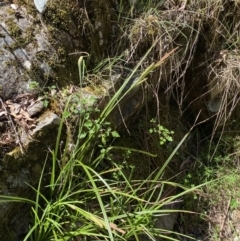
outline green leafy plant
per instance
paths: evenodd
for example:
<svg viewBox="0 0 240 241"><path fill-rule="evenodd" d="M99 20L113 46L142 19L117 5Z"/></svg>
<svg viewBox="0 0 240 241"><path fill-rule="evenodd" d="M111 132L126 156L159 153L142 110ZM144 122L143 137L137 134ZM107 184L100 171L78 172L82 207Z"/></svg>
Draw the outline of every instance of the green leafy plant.
<svg viewBox="0 0 240 241"><path fill-rule="evenodd" d="M149 129L149 133L152 134L156 133L157 134L159 135L159 143L160 145L164 145L167 142L172 142L173 140L172 136L174 133L174 131L170 131L166 128L159 124L158 125L156 119L151 119L150 121L153 125L153 127Z"/></svg>
<svg viewBox="0 0 240 241"><path fill-rule="evenodd" d="M56 89L58 88L54 85L52 85L52 86L44 88L43 95L43 101L44 107L48 107L50 98L53 99L54 99L57 91Z"/></svg>
<svg viewBox="0 0 240 241"><path fill-rule="evenodd" d="M36 81L29 81L28 86L28 87L30 90L34 90L39 89L39 83Z"/></svg>

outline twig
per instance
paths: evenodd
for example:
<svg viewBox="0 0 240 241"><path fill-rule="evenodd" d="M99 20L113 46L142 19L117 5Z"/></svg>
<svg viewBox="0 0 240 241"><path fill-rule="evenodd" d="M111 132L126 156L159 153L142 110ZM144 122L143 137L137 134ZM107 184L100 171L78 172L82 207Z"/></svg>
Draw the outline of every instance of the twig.
<svg viewBox="0 0 240 241"><path fill-rule="evenodd" d="M13 121L11 115L9 115L7 110L3 102L1 97L0 96L0 101L4 109L8 115L7 116L7 117L11 123L13 129L15 133L15 135L17 139L22 155L24 153L20 138L18 134Z"/></svg>
<svg viewBox="0 0 240 241"><path fill-rule="evenodd" d="M223 231L224 227L224 225L225 225L229 210L231 202L231 198L232 200L231 196L230 198L227 205L227 209L223 220L221 224L219 235L219 241L221 241L223 237L222 236Z"/></svg>

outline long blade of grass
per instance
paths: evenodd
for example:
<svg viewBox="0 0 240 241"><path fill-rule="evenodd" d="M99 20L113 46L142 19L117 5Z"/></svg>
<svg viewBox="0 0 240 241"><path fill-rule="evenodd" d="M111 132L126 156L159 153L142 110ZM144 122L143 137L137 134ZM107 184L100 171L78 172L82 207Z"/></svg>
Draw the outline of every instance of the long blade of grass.
<svg viewBox="0 0 240 241"><path fill-rule="evenodd" d="M13 202L17 202L26 203L30 204L35 205L35 202L30 199L20 197L14 196L10 196L0 195L0 203Z"/></svg>
<svg viewBox="0 0 240 241"><path fill-rule="evenodd" d="M100 193L95 182L90 173L90 169L85 165L82 163L80 164L86 173L93 187L93 191L94 191L96 196L101 209L101 211L103 215L105 226L106 230L107 229L110 240L114 241L112 230L111 231L109 220L108 222L108 218L103 202Z"/></svg>
<svg viewBox="0 0 240 241"><path fill-rule="evenodd" d="M160 60L155 64L151 64L148 68L143 71L137 81L134 82L128 90L124 93L123 93L126 87L129 83L134 75L137 71L141 65L158 41L158 38L152 45L130 74L119 89L114 95L101 113L100 118L99 116L100 122L100 123L104 122L106 118L118 104L134 87L142 82L148 74L158 67L162 65L166 60L168 58L174 53L176 49L173 50L168 53Z"/></svg>
<svg viewBox="0 0 240 241"><path fill-rule="evenodd" d="M168 158L162 166L155 177L154 176L154 180L159 180L161 176L162 176L165 169L168 165L170 161L171 161L173 157L177 152L183 143L187 138L189 136L189 132L186 134L185 135L175 148L172 152Z"/></svg>
<svg viewBox="0 0 240 241"><path fill-rule="evenodd" d="M41 188L42 184L43 176L44 173L47 160L47 157L46 157L43 167L39 180L38 185L36 192L36 198L34 212L36 213L35 218L34 224L35 223L37 223L38 222L37 218L39 213L39 204L40 206L39 198L41 194ZM37 236L37 229L35 229L35 233L34 234L36 238Z"/></svg>

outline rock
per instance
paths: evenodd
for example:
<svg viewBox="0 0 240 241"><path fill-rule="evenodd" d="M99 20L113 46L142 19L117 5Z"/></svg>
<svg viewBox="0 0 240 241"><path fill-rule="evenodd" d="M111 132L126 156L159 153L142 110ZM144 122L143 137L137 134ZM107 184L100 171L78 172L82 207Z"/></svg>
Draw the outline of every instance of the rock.
<svg viewBox="0 0 240 241"><path fill-rule="evenodd" d="M27 11L28 5L24 6L15 4L9 4L5 3L0 5L0 83L0 95L5 99L11 98L16 95L28 92L29 93L38 93L48 80L60 75L62 79L70 77L68 71L64 71L62 67L72 69L72 62L68 59L74 60L77 58L72 56L68 58L68 51L73 52L78 41L66 31L60 30L44 21L42 17L31 10L31 14ZM42 5L38 5L40 12L45 7ZM43 4L44 1L37 0L36 2ZM73 23L72 26L75 30L77 28ZM77 74L77 64L74 69ZM71 74L75 73L71 69ZM36 87L34 89L32 82Z"/></svg>
<svg viewBox="0 0 240 241"><path fill-rule="evenodd" d="M36 127L36 128L33 129L31 133L33 136L37 134L40 131L46 132L48 130L54 128L60 124L61 119L55 114L51 112L46 112L38 119L38 123Z"/></svg>
<svg viewBox="0 0 240 241"><path fill-rule="evenodd" d="M173 231L174 226L176 222L178 216L178 212L172 212L172 211L176 210L180 210L180 206L181 206L180 202L174 202L174 203L166 205L163 208L163 210L166 209L166 213L167 214L162 213L157 216L154 224L154 228L159 229L159 232L164 232L164 235L167 235L167 231ZM152 240L145 234L141 234L140 237L140 241L148 241ZM156 235L156 236L154 240L159 241L163 240L162 239ZM167 210L171 210L171 212L168 212Z"/></svg>
<svg viewBox="0 0 240 241"><path fill-rule="evenodd" d="M43 134L41 133L46 133L50 130L57 127L60 123L61 119L55 114L51 112L45 112L43 115L38 118L36 127L33 129L28 131L28 133L26 133L26 131L22 129L21 133L22 133L20 138L22 145L26 147L27 146L29 145L29 142L31 142L37 139L37 136Z"/></svg>
<svg viewBox="0 0 240 241"><path fill-rule="evenodd" d="M37 100L34 104L27 107L27 111L28 113L31 117L42 111L44 107L44 102L40 100Z"/></svg>
<svg viewBox="0 0 240 241"><path fill-rule="evenodd" d="M46 9L48 0L34 0L34 3L37 9L40 13L43 13L45 10Z"/></svg>
<svg viewBox="0 0 240 241"><path fill-rule="evenodd" d="M15 12L9 5L5 5L0 7L0 19L1 23L0 28L0 35L2 36L0 39L0 53L2 53L0 56L0 67L1 71L0 78L0 84L2 89L1 93L2 97L6 98L10 98L14 94L20 94L20 93L32 91L32 90L28 88L28 82L32 80L42 82L41 78L44 74L43 70L41 70L39 66L39 75L34 74L33 65L35 61L35 68L38 64L40 66L41 62L36 60L36 51L31 44L34 40L34 33L38 28L37 26L35 31L33 28L33 25L34 18L28 15L25 9L19 6L17 12L23 17L18 20L15 16ZM41 37L46 38L46 34Z"/></svg>
<svg viewBox="0 0 240 241"><path fill-rule="evenodd" d="M210 111L214 113L215 113L219 111L221 106L221 98L217 97L216 97L212 99L211 99L207 102L207 106L209 110Z"/></svg>
<svg viewBox="0 0 240 241"><path fill-rule="evenodd" d="M178 212L168 212L166 211L167 214L159 217L157 219L155 225L156 228L169 231L172 231L175 224L178 216ZM175 210L179 210L180 208L180 202L177 202L170 205L164 206L164 209L173 211Z"/></svg>

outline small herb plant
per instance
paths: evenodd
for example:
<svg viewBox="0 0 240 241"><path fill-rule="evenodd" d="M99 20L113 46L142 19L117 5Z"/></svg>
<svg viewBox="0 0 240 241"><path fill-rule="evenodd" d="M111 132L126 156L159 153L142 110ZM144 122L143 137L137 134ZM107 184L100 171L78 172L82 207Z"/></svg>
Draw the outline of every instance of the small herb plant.
<svg viewBox="0 0 240 241"><path fill-rule="evenodd" d="M159 135L159 143L160 145L164 145L167 142L171 142L173 141L173 137L172 137L174 133L174 131L171 131L166 128L163 126L157 123L156 119L154 118L150 120L150 123L152 123L152 127L149 129L149 133L152 134L156 133L157 134Z"/></svg>
<svg viewBox="0 0 240 241"><path fill-rule="evenodd" d="M34 90L39 89L39 83L36 81L29 81L28 83L28 87L30 90Z"/></svg>

